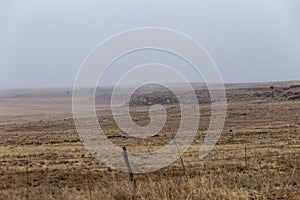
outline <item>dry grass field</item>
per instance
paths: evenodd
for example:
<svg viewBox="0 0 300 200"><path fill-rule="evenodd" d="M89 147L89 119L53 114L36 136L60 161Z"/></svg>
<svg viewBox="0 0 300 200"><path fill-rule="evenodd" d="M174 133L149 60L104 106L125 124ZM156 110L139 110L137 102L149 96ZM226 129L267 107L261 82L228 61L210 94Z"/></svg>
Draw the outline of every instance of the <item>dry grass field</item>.
<svg viewBox="0 0 300 200"><path fill-rule="evenodd" d="M204 102L199 104L201 112L200 126L194 142L184 155L170 166L155 172L135 175L136 187L130 182L128 174L107 168L104 164L94 158L85 148L78 137L72 117L70 99L72 95L69 91L63 89L43 91L39 90L29 90L1 91L0 99L0 199L154 199L300 199L300 88L291 83L274 83L274 89L270 84L238 86L228 86L227 90L228 104L225 126L220 139L211 153L203 159L199 159L199 150L208 126L211 112L210 103ZM126 146L130 151L147 152L160 148L172 139L178 125L180 114L177 105L171 105L169 100L167 107L168 121L159 134L146 140L129 137L116 126L110 113L103 104L98 106L98 114L99 122L109 139L117 145ZM131 103L135 103L145 110L132 113L133 119L139 124L147 124L149 120L147 113L148 106L139 103L139 98L150 98L154 95L160 101L168 96L167 92L161 91L145 96L139 96ZM205 91L198 90L199 95L205 94Z"/></svg>

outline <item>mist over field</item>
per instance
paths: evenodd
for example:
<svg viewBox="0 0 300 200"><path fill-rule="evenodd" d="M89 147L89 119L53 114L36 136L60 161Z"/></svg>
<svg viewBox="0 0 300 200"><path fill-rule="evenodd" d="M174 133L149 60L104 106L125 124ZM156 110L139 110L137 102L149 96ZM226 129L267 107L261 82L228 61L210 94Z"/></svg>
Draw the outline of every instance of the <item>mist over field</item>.
<svg viewBox="0 0 300 200"><path fill-rule="evenodd" d="M148 199L214 199L218 200L247 199L274 199L300 200L300 4L300 0L225 0L181 1L177 0L151 1L128 0L92 1L56 0L46 1L30 0L24 1L0 0L0 199L62 199L66 200L89 199L127 200Z"/></svg>

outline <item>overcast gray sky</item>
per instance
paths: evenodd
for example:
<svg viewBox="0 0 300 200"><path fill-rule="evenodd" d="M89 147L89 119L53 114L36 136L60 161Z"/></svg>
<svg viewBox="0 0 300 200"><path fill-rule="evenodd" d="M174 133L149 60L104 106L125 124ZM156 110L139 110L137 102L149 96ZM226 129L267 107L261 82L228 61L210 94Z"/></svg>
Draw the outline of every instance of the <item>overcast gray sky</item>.
<svg viewBox="0 0 300 200"><path fill-rule="evenodd" d="M111 35L133 28L144 27L165 27L185 33L204 46L215 61L219 68L225 82L249 82L287 80L300 80L300 0L294 0L208 0L204 1L158 0L145 1L137 0L78 1L74 0L50 0L46 1L34 0L0 0L0 88L60 87L72 86L78 69L83 60L96 45Z"/></svg>

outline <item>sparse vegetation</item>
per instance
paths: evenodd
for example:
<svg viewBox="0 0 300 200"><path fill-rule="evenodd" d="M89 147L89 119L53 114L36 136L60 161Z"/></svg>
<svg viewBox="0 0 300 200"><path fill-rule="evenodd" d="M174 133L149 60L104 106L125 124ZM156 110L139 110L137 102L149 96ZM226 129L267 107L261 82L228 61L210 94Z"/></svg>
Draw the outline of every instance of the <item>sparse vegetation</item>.
<svg viewBox="0 0 300 200"><path fill-rule="evenodd" d="M207 158L199 161L198 152L205 135L210 117L210 104L202 104L200 127L194 143L183 156L170 166L159 171L146 174L136 174L137 189L135 191L127 173L123 173L110 169L95 159L86 151L77 135L72 118L63 114L53 117L33 120L25 116L17 122L1 122L0 130L0 199L26 199L27 192L30 199L175 199L300 199L300 100L279 99L283 94L276 93L274 98L258 99L248 99L244 96L253 94L253 89L242 89L249 92L240 99L232 98L228 106L227 120L221 137L217 145ZM167 111L169 118L165 128L157 135L145 141L126 136L115 124L109 112L99 112L99 121L111 141L120 146L126 145L128 150L148 152L158 148L169 142L172 138L179 119L179 111L176 105L169 105ZM144 111L133 112L132 117L142 126L147 120L147 107ZM297 93L299 88L293 88L293 91L284 90L284 94L290 92ZM230 90L228 95L238 97L234 90ZM26 171L28 165L28 182ZM270 90L266 88L261 90Z"/></svg>

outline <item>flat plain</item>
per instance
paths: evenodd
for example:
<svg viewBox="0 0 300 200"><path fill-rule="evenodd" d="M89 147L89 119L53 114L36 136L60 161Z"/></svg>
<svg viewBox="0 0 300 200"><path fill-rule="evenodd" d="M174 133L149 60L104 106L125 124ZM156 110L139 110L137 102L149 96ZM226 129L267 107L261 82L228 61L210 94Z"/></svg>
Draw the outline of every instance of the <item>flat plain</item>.
<svg viewBox="0 0 300 200"><path fill-rule="evenodd" d="M199 150L207 131L211 115L211 106L207 90L196 84L194 85L198 97L200 112L200 125L193 143L173 164L158 171L141 174L135 174L136 186L130 181L128 173L109 168L87 151L77 133L72 115L72 89L50 89L4 90L0 92L0 199L300 199L300 81L288 82L244 84L226 84L227 100L227 115L225 125L221 136L213 150L205 159L199 159ZM110 89L98 94L97 108L98 120L108 139L120 147L126 146L129 151L140 152L149 152L159 149L171 141L174 137L180 121L180 110L172 93L155 88L155 90L147 89L146 94L142 92L135 94L129 103L133 107L131 115L134 121L140 125L147 125L150 121L148 110L151 105L164 104L168 118L164 128L157 134L145 140L129 136L117 127L108 105Z"/></svg>

